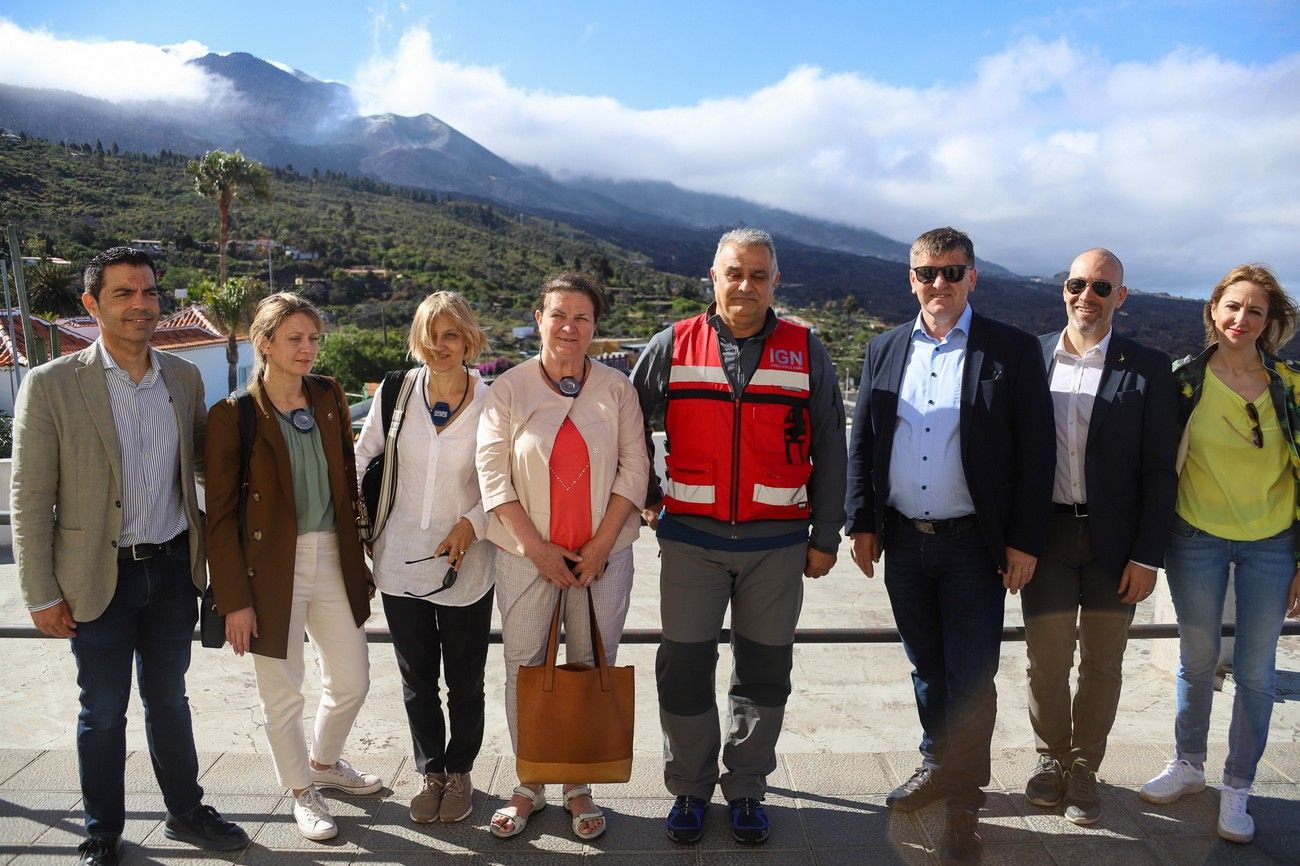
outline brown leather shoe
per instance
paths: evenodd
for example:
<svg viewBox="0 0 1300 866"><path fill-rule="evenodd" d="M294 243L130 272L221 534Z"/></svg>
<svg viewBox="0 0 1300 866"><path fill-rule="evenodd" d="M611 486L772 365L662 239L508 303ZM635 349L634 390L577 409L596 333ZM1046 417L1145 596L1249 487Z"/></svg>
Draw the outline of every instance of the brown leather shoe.
<svg viewBox="0 0 1300 866"><path fill-rule="evenodd" d="M915 811L934 801L944 797L937 785L932 768L922 766L912 776L890 792L886 799L887 808L901 812L910 812Z"/></svg>
<svg viewBox="0 0 1300 866"><path fill-rule="evenodd" d="M410 802L410 816L412 821L416 823L431 823L439 819L441 805L443 798L446 773L426 773L424 779L422 789Z"/></svg>

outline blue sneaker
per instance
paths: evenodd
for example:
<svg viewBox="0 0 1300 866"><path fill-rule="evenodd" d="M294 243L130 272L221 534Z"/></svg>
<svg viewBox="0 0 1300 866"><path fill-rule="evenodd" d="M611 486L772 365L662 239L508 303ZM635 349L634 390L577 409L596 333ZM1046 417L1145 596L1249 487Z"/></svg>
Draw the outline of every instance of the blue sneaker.
<svg viewBox="0 0 1300 866"><path fill-rule="evenodd" d="M704 817L710 802L688 795L678 795L666 821L667 835L672 841L684 844L693 844L699 841L704 833Z"/></svg>
<svg viewBox="0 0 1300 866"><path fill-rule="evenodd" d="M761 802L753 798L739 798L729 802L729 806L733 837L737 842L745 844L761 844L767 840L769 833L769 823Z"/></svg>

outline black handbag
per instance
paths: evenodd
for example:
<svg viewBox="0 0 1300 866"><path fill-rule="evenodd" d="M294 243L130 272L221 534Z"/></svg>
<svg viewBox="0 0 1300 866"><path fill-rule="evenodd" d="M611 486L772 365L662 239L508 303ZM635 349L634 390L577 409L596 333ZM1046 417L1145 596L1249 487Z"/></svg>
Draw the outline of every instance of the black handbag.
<svg viewBox="0 0 1300 866"><path fill-rule="evenodd" d="M418 377L418 368L410 370L389 372L380 390L381 406L381 420L385 438L384 449L369 461L360 481L361 497L370 518L369 531L362 535L362 542L372 543L381 533L396 496L397 440L405 412L405 407Z"/></svg>
<svg viewBox="0 0 1300 866"><path fill-rule="evenodd" d="M199 619L200 639L201 645L206 648L222 648L226 642L225 631L225 616L217 611L215 604L212 587L208 585L201 598Z"/></svg>

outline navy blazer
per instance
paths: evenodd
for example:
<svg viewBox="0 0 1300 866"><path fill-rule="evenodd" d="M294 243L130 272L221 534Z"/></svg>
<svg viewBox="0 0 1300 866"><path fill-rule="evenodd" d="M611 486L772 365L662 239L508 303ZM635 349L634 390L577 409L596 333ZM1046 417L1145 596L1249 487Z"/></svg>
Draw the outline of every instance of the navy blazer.
<svg viewBox="0 0 1300 866"><path fill-rule="evenodd" d="M961 457L965 477L985 544L1000 569L1006 567L1005 547L1009 546L1038 557L1044 544L1055 465L1052 406L1038 343L1031 334L973 312L963 374L960 414ZM846 532L881 534L887 499L893 436L896 427L898 398L915 319L869 341L865 355L849 451Z"/></svg>
<svg viewBox="0 0 1300 866"><path fill-rule="evenodd" d="M1092 543L1098 562L1118 579L1129 560L1155 567L1161 566L1173 522L1178 483L1175 461L1180 435L1176 389L1168 355L1115 333L1109 343L1102 376L1090 418L1085 452L1084 473ZM1043 358L1049 381L1060 332L1040 336Z"/></svg>

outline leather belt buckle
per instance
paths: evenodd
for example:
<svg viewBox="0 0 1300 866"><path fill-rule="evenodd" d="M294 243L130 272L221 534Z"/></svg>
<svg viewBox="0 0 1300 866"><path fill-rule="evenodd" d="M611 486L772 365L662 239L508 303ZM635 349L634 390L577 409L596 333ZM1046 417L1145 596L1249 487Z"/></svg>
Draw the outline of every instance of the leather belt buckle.
<svg viewBox="0 0 1300 866"><path fill-rule="evenodd" d="M930 521L912 520L911 522L916 530L924 534L928 534L932 535L936 534L936 524Z"/></svg>
<svg viewBox="0 0 1300 866"><path fill-rule="evenodd" d="M152 558L157 552L158 545L143 543L132 545L130 549L130 558L134 561L143 561Z"/></svg>

